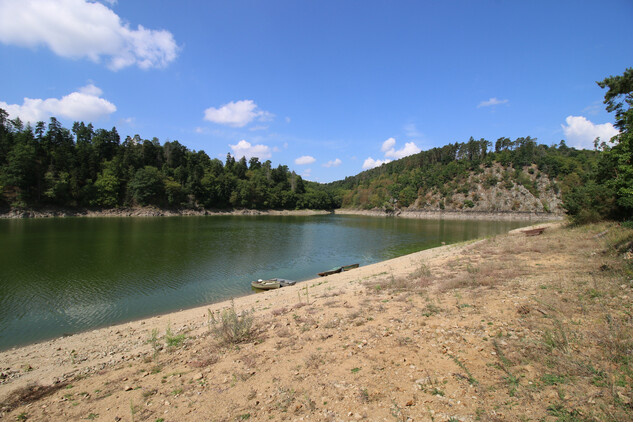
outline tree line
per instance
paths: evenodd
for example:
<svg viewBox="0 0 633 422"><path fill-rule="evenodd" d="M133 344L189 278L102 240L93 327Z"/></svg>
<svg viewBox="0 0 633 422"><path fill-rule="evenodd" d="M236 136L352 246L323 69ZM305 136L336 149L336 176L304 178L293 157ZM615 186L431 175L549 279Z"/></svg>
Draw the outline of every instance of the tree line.
<svg viewBox="0 0 633 422"><path fill-rule="evenodd" d="M548 178L552 187L562 195L564 207L575 222L585 222L603 219L630 219L633 214L633 70L629 67L621 76L610 76L597 84L606 90L604 101L607 111L615 113L615 125L621 132L610 140L596 140L594 150L580 150L566 146L564 141L550 146L537 143L537 139L527 136L512 140L503 136L494 142L483 139L452 143L400 159L329 184L322 184L306 181L283 164L273 168L269 160L262 163L258 158L237 160L228 153L225 162L211 158L203 151L191 151L177 141L160 143L158 139L144 140L137 135L121 141L116 129L96 129L90 124L75 122L71 129L64 128L57 119L51 118L49 123L39 122L33 127L11 118L0 108L0 205L35 207L49 205L111 208L121 206L152 205L177 208L330 209L341 207L369 208L386 207L396 203L401 207L407 207L429 192L439 193L445 199L456 192L469 193L469 175L483 173L485 168L498 164L504 169L502 179L487 174L482 184L492 187L501 184L509 188L518 183L538 196L534 179L524 174L526 170Z"/></svg>
<svg viewBox="0 0 633 422"><path fill-rule="evenodd" d="M228 153L225 162L211 158L203 151L192 151L175 140L161 144L157 138L150 140L127 136L122 143L116 129L95 129L91 123L75 122L71 129L64 128L54 116L47 124L41 121L32 126L17 119L10 119L5 110L0 109L0 201L12 207L39 207L51 205L63 207L89 207L110 208L122 206L143 206L152 205L160 207L225 209L230 208L267 209L332 209L340 206L340 201L320 185L303 179L284 165L273 167L270 160L262 162L257 158L235 158Z"/></svg>

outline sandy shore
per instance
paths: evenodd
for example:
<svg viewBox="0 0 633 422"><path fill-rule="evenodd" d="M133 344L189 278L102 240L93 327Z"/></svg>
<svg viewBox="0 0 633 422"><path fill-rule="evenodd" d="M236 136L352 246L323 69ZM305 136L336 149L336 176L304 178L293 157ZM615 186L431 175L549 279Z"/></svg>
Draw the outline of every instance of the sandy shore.
<svg viewBox="0 0 633 422"><path fill-rule="evenodd" d="M506 235L427 250L331 276L305 281L294 286L238 298L233 303L238 313L252 310L254 326L245 342L229 345L209 323L209 314L232 308L230 301L141 320L1 352L0 418L30 420L198 421L273 420L410 420L414 421L539 420L562 415L608 415L614 420L625 420L633 396L627 383L615 383L618 367L610 363L615 352L629 350L614 344L631 338L631 328L623 313L633 282L620 279L621 272L610 272L621 262L606 255L604 244L621 231L602 227L571 231L551 222L542 236L525 237L519 229ZM608 324L617 324L618 334L607 342Z"/></svg>
<svg viewBox="0 0 633 422"><path fill-rule="evenodd" d="M550 213L534 212L530 213L526 212L492 212L470 211L456 211L404 210L389 213L380 210L337 209L333 213L344 215L362 215L378 217L391 217L415 219L431 219L436 220L440 219L453 220L487 220L498 221L502 220L515 221L558 221L563 220L564 216L558 214Z"/></svg>
<svg viewBox="0 0 633 422"><path fill-rule="evenodd" d="M149 351L148 341L154 328L163 334L169 325L174 333L186 331L191 335L198 335L208 330L209 312L216 312L231 306L231 300L221 302L90 331L8 350L0 353L2 369L8 368L10 382L0 385L0 403L11 390L36 382L51 384L79 375L91 373L133 357L140 357ZM306 300L306 286L308 296L317 297L333 289L352 295L364 286L359 280L369 280L385 273L397 277L409 274L421 261L442 259L459 254L467 244L458 244L430 249L366 266L347 272L301 282L289 287L236 298L234 303L237 310L255 310L257 317L265 310ZM22 370L28 366L33 369L26 371Z"/></svg>

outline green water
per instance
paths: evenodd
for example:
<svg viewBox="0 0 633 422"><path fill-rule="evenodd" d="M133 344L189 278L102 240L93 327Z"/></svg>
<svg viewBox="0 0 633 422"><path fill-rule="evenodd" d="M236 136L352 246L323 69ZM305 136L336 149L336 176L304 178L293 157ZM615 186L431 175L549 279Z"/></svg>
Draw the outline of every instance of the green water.
<svg viewBox="0 0 633 422"><path fill-rule="evenodd" d="M218 216L139 218L77 218L14 220L0 220L0 349L181 309L194 307L252 293L250 280L277 277L301 281L315 277L318 272L337 266L354 263L365 265L435 246L501 233L526 224L521 222L407 220L403 219L327 215L323 216Z"/></svg>

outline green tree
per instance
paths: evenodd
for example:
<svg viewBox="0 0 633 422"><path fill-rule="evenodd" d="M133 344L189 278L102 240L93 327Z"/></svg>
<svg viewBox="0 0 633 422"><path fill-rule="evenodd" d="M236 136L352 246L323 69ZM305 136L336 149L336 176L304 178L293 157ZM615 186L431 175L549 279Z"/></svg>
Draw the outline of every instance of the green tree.
<svg viewBox="0 0 633 422"><path fill-rule="evenodd" d="M130 193L132 194L134 201L141 205L159 205L162 203L165 192L165 186L162 175L156 167L150 166L146 166L137 170L129 184Z"/></svg>
<svg viewBox="0 0 633 422"><path fill-rule="evenodd" d="M601 145L603 152L597 180L615 191L618 214L630 217L633 213L633 108L633 68L629 68L620 76L610 76L597 83L602 89L607 88L604 99L607 111L615 113L615 125L621 132L610 140L611 146L603 142Z"/></svg>
<svg viewBox="0 0 633 422"><path fill-rule="evenodd" d="M35 173L33 170L36 166L36 151L34 145L30 143L19 143L14 146L7 156L7 163L3 168L3 179L5 185L13 186L17 188L18 199L25 205L28 200L32 198L32 195L36 181Z"/></svg>
<svg viewBox="0 0 633 422"><path fill-rule="evenodd" d="M119 202L119 198L120 182L113 171L109 166L105 166L104 170L99 174L94 184L97 194L96 198L92 201L91 205L96 205L109 208L112 208L117 206Z"/></svg>

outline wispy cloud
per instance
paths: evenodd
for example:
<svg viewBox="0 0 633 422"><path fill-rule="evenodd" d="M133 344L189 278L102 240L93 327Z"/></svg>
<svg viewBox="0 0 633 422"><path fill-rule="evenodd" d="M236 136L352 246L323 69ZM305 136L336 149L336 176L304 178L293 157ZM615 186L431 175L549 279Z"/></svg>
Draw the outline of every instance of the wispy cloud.
<svg viewBox="0 0 633 422"><path fill-rule="evenodd" d="M418 139L423 137L423 134L419 131L414 123L409 123L404 126L405 137L409 138Z"/></svg>
<svg viewBox="0 0 633 422"><path fill-rule="evenodd" d="M504 104L506 104L510 101L507 99L498 99L494 97L493 97L488 100L480 102L477 107L478 108L485 107L489 107Z"/></svg>
<svg viewBox="0 0 633 422"><path fill-rule="evenodd" d="M75 120L98 120L108 116L117 110L115 105L101 97L103 91L91 83L81 88L77 91L60 98L37 99L25 98L22 105L14 104L10 104L0 101L0 108L5 109L11 118L19 117L22 121L34 123L38 121L46 120L50 117L53 116Z"/></svg>
<svg viewBox="0 0 633 422"><path fill-rule="evenodd" d="M342 161L338 158L334 159L336 160L331 160L326 163L322 164L322 166L328 168L333 167L337 167L341 165L342 163Z"/></svg>
<svg viewBox="0 0 633 422"><path fill-rule="evenodd" d="M148 29L139 24L135 30L123 22L121 18L105 5L85 0L4 0L0 2L0 41L6 44L32 48L44 45L59 56L72 59L87 58L98 63L102 57L107 58L107 65L112 71L135 65L143 69L165 67L176 58L179 49L172 34L165 30L156 30Z"/></svg>
<svg viewBox="0 0 633 422"><path fill-rule="evenodd" d="M603 141L607 141L620 132L611 123L597 124L593 123L583 116L567 116L566 121L567 125L563 124L561 126L569 144L574 147L584 149L592 149L594 146L594 140L598 137Z"/></svg>
<svg viewBox="0 0 633 422"><path fill-rule="evenodd" d="M255 120L262 122L271 120L274 115L266 111L260 110L257 105L251 100L239 100L241 101L230 102L218 108L211 107L205 110L204 115L204 120L219 124L226 125L233 127L243 127Z"/></svg>

